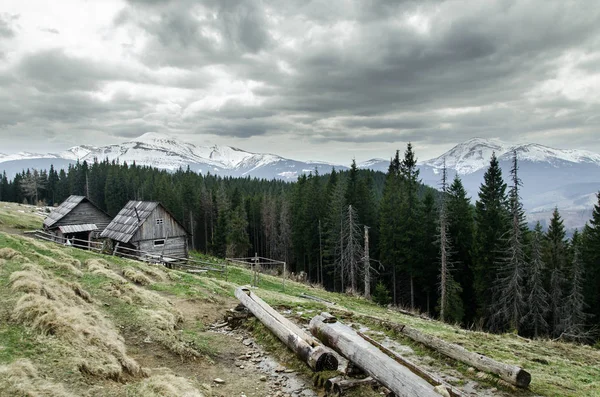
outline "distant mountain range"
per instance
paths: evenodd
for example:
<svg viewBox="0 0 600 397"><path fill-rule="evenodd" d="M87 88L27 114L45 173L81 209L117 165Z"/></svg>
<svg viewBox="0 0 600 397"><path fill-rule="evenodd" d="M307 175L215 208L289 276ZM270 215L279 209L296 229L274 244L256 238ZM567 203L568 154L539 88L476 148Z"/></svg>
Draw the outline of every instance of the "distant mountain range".
<svg viewBox="0 0 600 397"><path fill-rule="evenodd" d="M248 176L259 178L296 180L300 174L317 170L324 173L330 172L333 165L325 162L305 162L288 159L272 154L253 153L229 146L200 146L180 141L166 135L155 133L147 133L139 137L125 143L100 147L85 145L73 147L61 153L41 154L25 152L8 155L0 154L0 171L4 168L10 177L26 168L49 168L51 163L56 167L64 167L79 160L91 162L95 159L133 163L174 171L180 168L188 168L196 172L207 173L226 176L244 177ZM348 168L335 165L340 168Z"/></svg>
<svg viewBox="0 0 600 397"><path fill-rule="evenodd" d="M451 179L458 173L474 202L493 151L498 158L507 180L513 150L517 152L519 161L519 175L523 182L522 196L529 220L547 222L554 207L558 207L565 220L568 229L581 228L591 216L591 211L596 199L595 195L600 189L600 154L579 150L560 150L537 144L511 145L498 140L475 138L459 144L439 157L421 162L418 166L423 183L438 188L444 160ZM294 180L300 175L317 169L321 174L330 172L333 167L342 171L349 167L322 162L306 162L289 159L273 154L253 153L227 146L199 146L183 142L162 134L148 133L122 144L99 147L87 145L77 146L57 154L40 154L24 152L8 155L0 154L0 171L5 170L10 178L27 168L49 168L51 163L57 168L65 168L77 161L114 160L172 170L189 167L192 171L226 176ZM373 159L357 165L362 168L387 172L389 159Z"/></svg>

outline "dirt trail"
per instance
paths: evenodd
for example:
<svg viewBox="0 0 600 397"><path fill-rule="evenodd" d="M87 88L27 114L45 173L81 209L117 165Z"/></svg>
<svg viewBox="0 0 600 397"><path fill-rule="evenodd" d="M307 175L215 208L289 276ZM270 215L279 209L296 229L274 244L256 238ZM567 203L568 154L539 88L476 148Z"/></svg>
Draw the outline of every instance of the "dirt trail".
<svg viewBox="0 0 600 397"><path fill-rule="evenodd" d="M226 303L208 303L198 299L184 299L168 296L184 317L182 331L196 327L199 321L206 327L202 337L208 338L207 357L195 360L178 358L162 347L155 344L145 342L142 338L132 334L126 337L129 352L143 367L150 368L155 372L160 368L167 367L176 374L198 381L207 397L215 396L236 396L259 397L270 396L283 397L292 396L317 397L310 379L306 379L301 375L286 369L272 357L243 330L239 329L233 330L228 327L210 329L212 324L221 323L226 309L235 306L236 301L227 298ZM223 380L223 383L215 383L216 378Z"/></svg>

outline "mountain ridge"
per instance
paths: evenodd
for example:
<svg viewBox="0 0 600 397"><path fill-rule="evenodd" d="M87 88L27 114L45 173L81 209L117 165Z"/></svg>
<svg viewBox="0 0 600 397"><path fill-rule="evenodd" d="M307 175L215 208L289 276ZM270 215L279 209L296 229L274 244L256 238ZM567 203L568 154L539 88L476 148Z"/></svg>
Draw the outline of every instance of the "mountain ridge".
<svg viewBox="0 0 600 397"><path fill-rule="evenodd" d="M594 195L600 188L600 154L583 150L558 149L535 143L512 144L496 139L472 138L455 146L440 156L417 163L423 183L438 189L442 166L445 162L450 178L459 175L470 197L475 201L492 153L496 154L506 180L511 164L512 152L516 150L519 160L519 175L523 183L522 195L524 206L529 214L535 214L538 218L558 207L561 213L572 212L574 218L583 219L582 211L591 213ZM65 168L77 161L105 160L132 163L174 171L180 168L189 168L195 172L216 174L222 176L293 180L316 169L322 174L330 172L332 168L347 170L348 166L316 161L300 161L286 158L270 153L255 153L229 146L202 146L184 142L167 135L151 132L123 143L98 147L91 145L74 146L62 152L42 154L23 152L16 154L0 155L0 171L5 168L9 177L26 168L49 168L51 163L57 168ZM374 158L357 164L359 168L387 172L390 160ZM579 220L570 223L581 225Z"/></svg>

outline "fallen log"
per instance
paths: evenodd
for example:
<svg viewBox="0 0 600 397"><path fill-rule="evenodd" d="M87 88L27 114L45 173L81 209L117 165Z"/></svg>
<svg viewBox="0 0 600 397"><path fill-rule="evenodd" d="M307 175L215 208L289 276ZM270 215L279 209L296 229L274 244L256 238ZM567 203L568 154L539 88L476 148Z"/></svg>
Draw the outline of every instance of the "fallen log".
<svg viewBox="0 0 600 397"><path fill-rule="evenodd" d="M367 377L363 379L345 379L342 377L337 377L326 380L328 381L325 384L325 389L328 395L337 397L342 396L346 391L359 386L364 385L368 385L372 386L376 384L376 381L371 377Z"/></svg>
<svg viewBox="0 0 600 397"><path fill-rule="evenodd" d="M449 384L440 378L430 373L416 364L384 346L368 336L362 333L358 332L359 336L375 346L380 350L397 362L403 365L422 378L434 386L441 386L445 387L451 397L466 397L466 395Z"/></svg>
<svg viewBox="0 0 600 397"><path fill-rule="evenodd" d="M312 300L329 305L335 305L335 302L328 301L324 299L311 295L304 293L302 293L298 296L305 299Z"/></svg>
<svg viewBox="0 0 600 397"><path fill-rule="evenodd" d="M235 294L242 304L291 350L312 369L315 371L332 370L336 370L338 366L338 362L333 352L322 345L314 338L277 312L248 289L244 287L236 288Z"/></svg>
<svg viewBox="0 0 600 397"><path fill-rule="evenodd" d="M531 381L531 375L519 366L502 363L488 357L482 354L472 352L459 345L447 342L434 336L426 334L403 324L395 323L383 320L370 316L362 316L371 320L377 322L387 328L405 335L411 339L421 343L449 357L467 364L482 371L492 373L497 375L503 380L513 385L523 388L527 388Z"/></svg>
<svg viewBox="0 0 600 397"><path fill-rule="evenodd" d="M351 328L337 321L334 317L327 313L323 313L314 317L310 323L311 333L324 343L360 367L368 374L393 392L398 397L410 397L414 396L427 397L439 397L431 385L405 367L398 364L392 359L362 338Z"/></svg>

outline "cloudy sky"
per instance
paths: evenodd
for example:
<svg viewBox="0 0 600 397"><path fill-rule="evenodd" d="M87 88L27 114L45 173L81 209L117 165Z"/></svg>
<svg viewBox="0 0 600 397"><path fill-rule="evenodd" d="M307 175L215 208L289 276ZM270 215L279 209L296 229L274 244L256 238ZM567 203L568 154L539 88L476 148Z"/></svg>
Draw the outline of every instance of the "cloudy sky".
<svg viewBox="0 0 600 397"><path fill-rule="evenodd" d="M0 9L0 152L61 150L74 145L119 143L150 131L168 134L196 144L225 144L256 152L270 152L302 160L316 159L347 163L351 159L386 158L412 140L421 159L431 158L469 137L500 138L509 142L534 142L562 148L582 148L600 152L600 9L595 2L547 1L500 1L270 0L126 0L3 0Z"/></svg>

